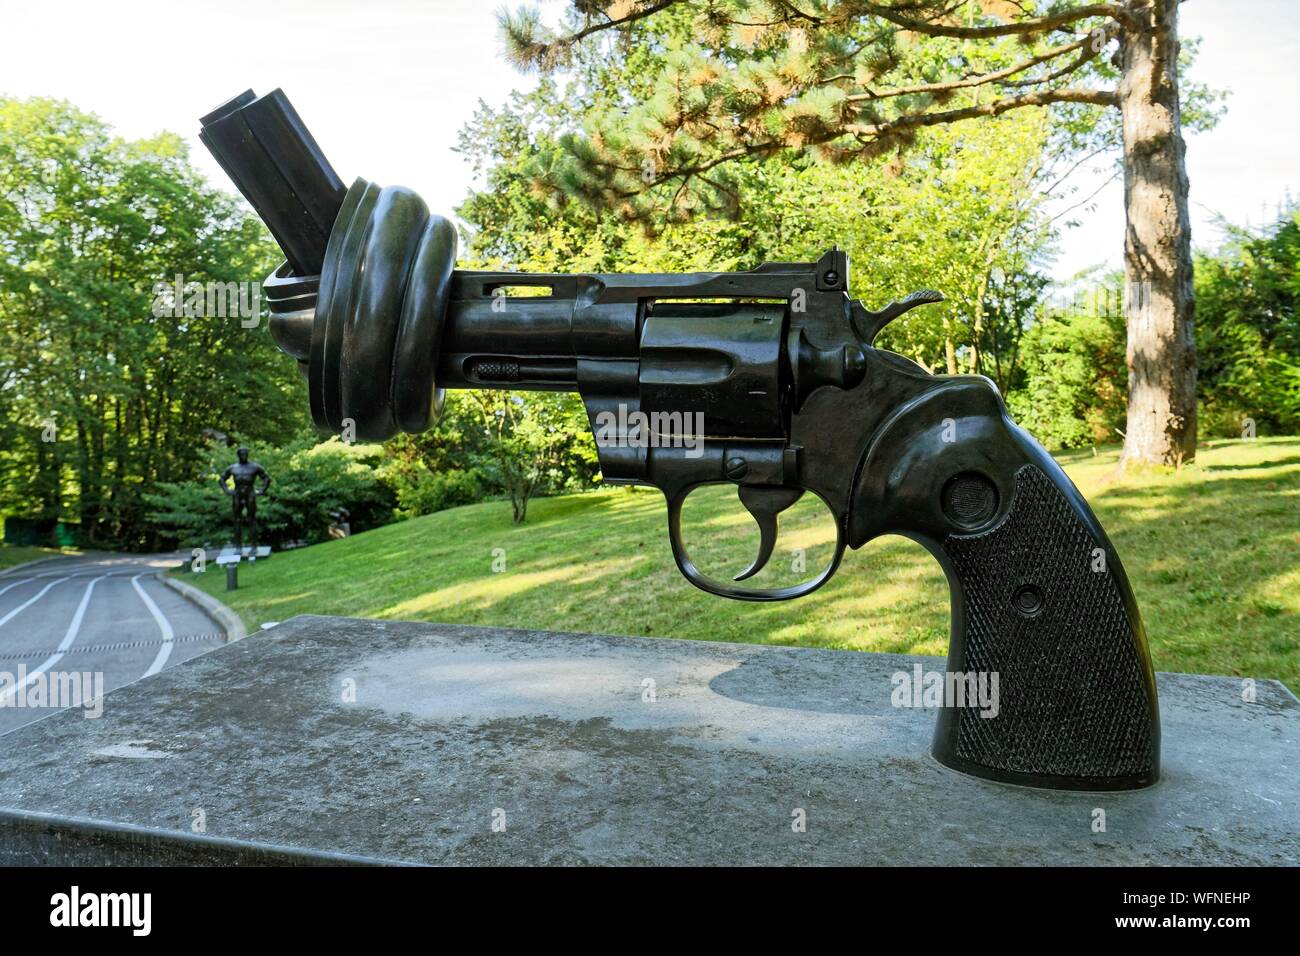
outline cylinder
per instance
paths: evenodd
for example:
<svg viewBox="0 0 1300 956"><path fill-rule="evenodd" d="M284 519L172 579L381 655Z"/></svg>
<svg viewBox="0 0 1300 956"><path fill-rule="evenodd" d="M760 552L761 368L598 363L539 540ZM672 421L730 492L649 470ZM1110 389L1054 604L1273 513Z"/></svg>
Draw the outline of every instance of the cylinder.
<svg viewBox="0 0 1300 956"><path fill-rule="evenodd" d="M639 379L640 409L647 414L683 415L702 422L705 435L734 437L778 437L784 434L785 397L790 377L784 357L785 306L770 304L668 302L656 302L647 311L641 335Z"/></svg>

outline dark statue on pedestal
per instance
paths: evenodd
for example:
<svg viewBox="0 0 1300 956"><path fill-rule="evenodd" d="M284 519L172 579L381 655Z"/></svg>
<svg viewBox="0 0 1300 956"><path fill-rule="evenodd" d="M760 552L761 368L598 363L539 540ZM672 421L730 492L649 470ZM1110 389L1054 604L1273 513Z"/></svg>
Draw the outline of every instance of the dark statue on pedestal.
<svg viewBox="0 0 1300 956"><path fill-rule="evenodd" d="M224 492L232 498L232 513L234 529L234 543L237 550L242 550L242 533L243 519L246 513L248 523L251 551L256 554L258 543L257 537L256 498L265 494L270 484L270 476L260 464L249 460L249 449L241 446L237 451L238 461L225 469L219 480ZM255 487L260 479L261 488ZM233 488L228 482L233 479Z"/></svg>

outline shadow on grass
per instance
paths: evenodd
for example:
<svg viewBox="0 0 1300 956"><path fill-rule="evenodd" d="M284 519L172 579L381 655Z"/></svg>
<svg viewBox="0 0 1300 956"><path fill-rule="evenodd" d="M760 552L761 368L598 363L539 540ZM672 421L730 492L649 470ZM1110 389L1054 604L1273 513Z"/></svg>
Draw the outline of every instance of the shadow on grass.
<svg viewBox="0 0 1300 956"><path fill-rule="evenodd" d="M1215 467L1197 481L1153 489L1162 500L1158 507L1143 504L1150 493L1127 486L1097 497L1095 505L1124 562L1141 610L1157 668L1282 679L1293 688L1300 687L1300 598L1300 534L1294 517L1300 513L1300 475L1246 477L1239 468L1232 477L1209 477L1222 469ZM1262 462L1253 468L1271 467Z"/></svg>
<svg viewBox="0 0 1300 956"><path fill-rule="evenodd" d="M1295 455L1282 458L1265 460L1257 463L1243 463L1206 466L1203 470L1207 473L1245 471L1251 470L1268 469L1291 466L1300 466L1300 455Z"/></svg>

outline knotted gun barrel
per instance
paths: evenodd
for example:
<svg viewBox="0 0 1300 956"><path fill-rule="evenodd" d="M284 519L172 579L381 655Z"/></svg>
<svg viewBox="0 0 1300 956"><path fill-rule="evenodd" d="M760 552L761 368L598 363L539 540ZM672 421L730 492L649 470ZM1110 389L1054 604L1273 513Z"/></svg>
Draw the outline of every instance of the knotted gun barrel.
<svg viewBox="0 0 1300 956"><path fill-rule="evenodd" d="M538 274L455 270L456 230L409 189L357 180L346 190L279 90L259 99L249 91L205 117L202 136L285 250L287 259L266 283L272 335L308 376L312 417L326 431L374 440L430 428L439 413L445 387L577 391L588 410L605 481L652 485L665 493L672 553L683 576L709 593L750 600L781 600L808 594L834 575L843 553L887 532L920 541L944 566L953 599L948 675L967 682L993 675L1001 689L996 716L947 700L937 722L933 753L944 765L984 777L1034 786L1096 790L1144 787L1159 778L1159 728L1156 689L1140 615L1118 554L1085 501L1050 455L1010 419L994 384L981 376L937 376L873 344L881 327L911 309L943 299L927 289L874 311L849 298L849 257L834 248L813 262L769 262L749 271L676 275ZM682 541L682 504L697 488L730 484L760 529L757 558L729 582L702 572ZM751 587L738 584L761 572L774 552L779 518L807 493L827 508L834 525L834 553L822 573L794 587ZM659 441L677 429L700 442Z"/></svg>

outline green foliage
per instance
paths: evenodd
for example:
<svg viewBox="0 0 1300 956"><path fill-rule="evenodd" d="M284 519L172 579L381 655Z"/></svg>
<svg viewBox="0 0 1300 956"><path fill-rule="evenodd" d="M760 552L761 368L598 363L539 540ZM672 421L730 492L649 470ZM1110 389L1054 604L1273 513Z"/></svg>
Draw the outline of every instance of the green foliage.
<svg viewBox="0 0 1300 956"><path fill-rule="evenodd" d="M447 395L442 416L434 429L419 435L399 435L385 444L385 458L382 468L384 479L395 491L398 517L409 518L479 501L500 494L501 490L477 463L487 454L489 437L480 426L475 408L466 395L454 391Z"/></svg>
<svg viewBox="0 0 1300 956"><path fill-rule="evenodd" d="M999 371L985 353L1014 340L1033 303L1023 287L1034 284L1052 241L1041 214L1042 193L1034 187L1053 172L1042 155L1049 128L1041 115L1017 114L988 123L936 129L919 138L908 156L883 165L831 166L807 160L737 168L733 181L736 199L747 210L744 219L700 218L644 229L644 224L621 221L546 185L564 149L561 139L574 121L601 107L610 90L645 88L657 63L638 48L624 56L579 55L576 74L563 88L550 79L498 109L483 106L461 134L460 149L487 183L456 211L468 225L467 261L474 266L542 271L678 271L748 269L763 261L814 260L835 244L850 253L854 294L875 307L919 288L939 288L948 301L909 313L886 329L879 343L939 371Z"/></svg>
<svg viewBox="0 0 1300 956"><path fill-rule="evenodd" d="M1127 386L1123 316L1117 312L1109 316L1088 309L1063 316L1044 315L1024 332L1021 349L1023 367L1017 384L1007 395L1007 405L1012 417L1049 449L1068 449L1114 441L1124 419Z"/></svg>
<svg viewBox="0 0 1300 956"><path fill-rule="evenodd" d="M1292 210L1260 234L1228 226L1231 239L1217 254L1201 253L1196 264L1199 427L1206 436L1241 437L1253 426L1257 434L1288 434L1300 431L1300 321L1295 310L1300 290L1300 212ZM1073 448L1108 441L1123 427L1126 380L1123 319L1117 275L1099 281L1063 315L1044 310L1019 338L1017 366L1004 387L1012 416L1051 448Z"/></svg>
<svg viewBox="0 0 1300 956"><path fill-rule="evenodd" d="M498 496L510 499L515 522L524 521L529 498L590 487L596 476L596 454L584 408L576 395L539 392L455 391L449 393L442 417L434 430L419 436L401 436L385 445L384 480L394 488L400 517L413 517Z"/></svg>
<svg viewBox="0 0 1300 956"><path fill-rule="evenodd" d="M276 545L297 541L317 542L327 539L332 510L347 508L354 533L390 522L395 498L376 466L383 457L383 448L375 445L347 446L332 438L320 444L300 440L283 449L251 446L251 458L261 464L273 478L270 490L257 501L260 543ZM229 541L233 532L231 501L218 484L219 476L234 458L233 450L220 442L207 447L202 475L190 481L160 483L158 490L145 496L151 510L148 517L184 547L200 546L217 547Z"/></svg>
<svg viewBox="0 0 1300 956"><path fill-rule="evenodd" d="M172 133L133 143L114 137L104 122L61 101L0 99L0 513L79 521L84 542L97 546L158 547L162 539L149 522L147 496L161 484L193 477L202 460L205 435L220 432L249 443L280 442L304 431L305 384L273 347L264 322L246 329L238 318L155 315L156 285L183 281L260 282L280 258L258 219L225 194L207 186L189 164L182 141Z"/></svg>
<svg viewBox="0 0 1300 956"><path fill-rule="evenodd" d="M1208 435L1241 436L1247 419L1253 421L1259 434L1300 432L1300 322L1296 308L1300 293L1300 212L1292 211L1260 235L1234 229L1232 242L1218 256L1199 256L1196 268L1197 304L1197 338L1202 427Z"/></svg>
<svg viewBox="0 0 1300 956"><path fill-rule="evenodd" d="M1103 7L1040 27L1035 18L1060 11L1043 3L954 5L943 0L925 0L899 5L812 0L797 6L781 0L680 1L630 0L606 11L576 0L558 31L547 28L532 8L500 15L508 55L521 67L551 72L560 67L581 69L592 55L615 60L628 46L647 50L640 64L648 78L582 113L581 128L560 137L561 152L545 165L551 186L630 218L674 222L706 214L735 215L744 206L738 166L808 156L838 164L892 156L913 146L926 127L978 117L984 122L1011 110L1056 103L1072 146L1118 144L1118 123L1102 119L1107 97L1079 94L1114 87L1118 73L1111 58L1121 26ZM1216 102L1198 89L1189 118L1212 123ZM959 35L969 29L996 28L992 34ZM1184 57L1190 62L1195 44L1184 45Z"/></svg>
<svg viewBox="0 0 1300 956"><path fill-rule="evenodd" d="M991 272L984 299L985 329L980 341L980 349L984 359L979 370L994 380L1003 396L1023 379L1022 362L1027 321L1035 312L1051 284L1049 277L1034 270L1030 262L1013 254L1007 262L998 264ZM1032 252L1034 247L1026 245L1022 249Z"/></svg>
<svg viewBox="0 0 1300 956"><path fill-rule="evenodd" d="M596 454L584 407L575 395L547 392L529 392L517 393L480 390L467 393L468 401L477 413L477 424L486 440L471 462L503 490L511 502L514 523L525 521L529 499L536 494L546 494L588 486L596 473Z"/></svg>
<svg viewBox="0 0 1300 956"><path fill-rule="evenodd" d="M490 486L484 475L467 462L456 466L454 470L440 472L424 471L395 477L395 490L399 518L411 518L477 502L490 496L486 489Z"/></svg>

